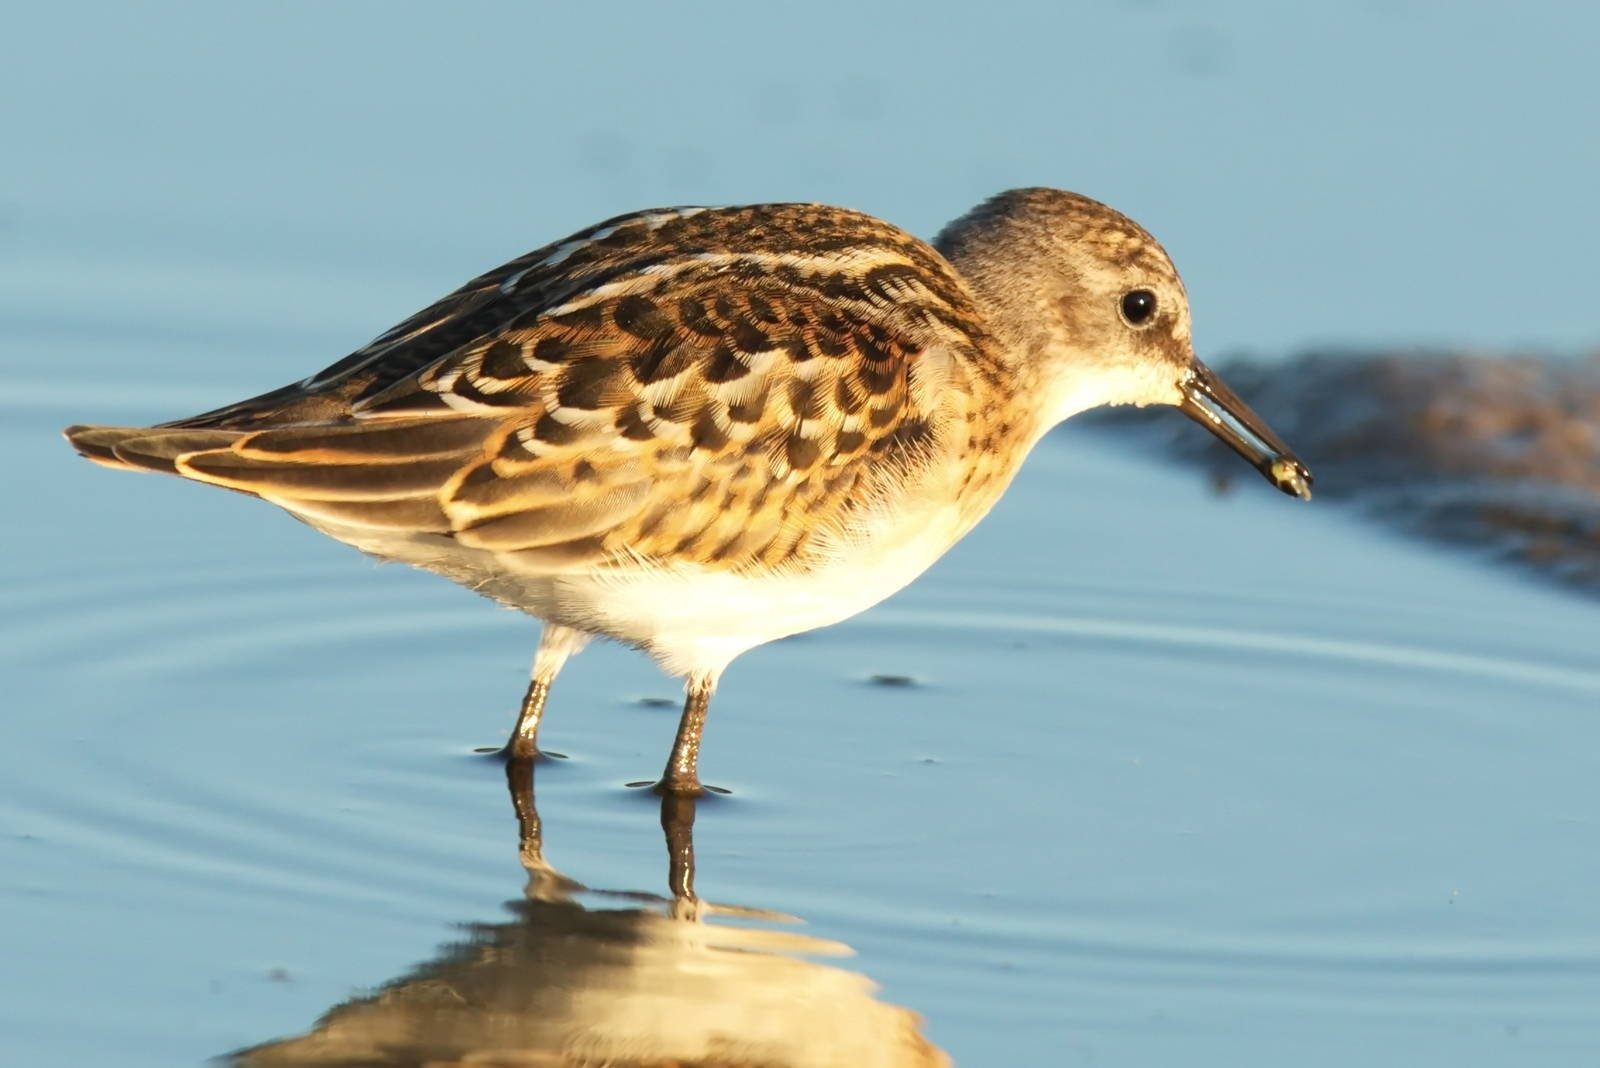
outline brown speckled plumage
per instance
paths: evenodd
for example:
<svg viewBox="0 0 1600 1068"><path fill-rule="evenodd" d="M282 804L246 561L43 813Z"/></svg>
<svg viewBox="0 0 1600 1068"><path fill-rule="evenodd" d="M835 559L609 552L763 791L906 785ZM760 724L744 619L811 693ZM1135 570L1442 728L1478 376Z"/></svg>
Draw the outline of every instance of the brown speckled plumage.
<svg viewBox="0 0 1600 1068"><path fill-rule="evenodd" d="M640 558L724 568L803 566L808 546L878 494L874 472L904 475L963 408L952 396L972 396L997 374L991 344L967 287L929 245L871 216L818 205L788 204L710 210L672 209L624 216L531 253L473 281L305 383L168 426L170 430L217 430L174 463L182 475L270 498L306 517L449 536L470 547L517 555L518 567L629 566Z"/></svg>
<svg viewBox="0 0 1600 1068"><path fill-rule="evenodd" d="M1070 414L1104 403L1176 403L1232 442L1284 490L1305 495L1305 469L1194 359L1184 288L1161 247L1139 226L1096 201L1056 190L1028 189L998 195L949 226L933 246L871 215L814 204L662 209L621 216L530 253L477 278L317 375L259 397L155 428L72 427L67 434L82 454L108 465L159 470L256 495L362 550L430 569L540 617L549 625L523 714L528 746L554 672L592 634L606 635L647 649L672 672L687 674L699 717L723 667L748 647L853 615L911 580L983 517L1044 431ZM698 752L698 720L686 714L678 754ZM1130 293L1143 295L1137 322L1118 308Z"/></svg>

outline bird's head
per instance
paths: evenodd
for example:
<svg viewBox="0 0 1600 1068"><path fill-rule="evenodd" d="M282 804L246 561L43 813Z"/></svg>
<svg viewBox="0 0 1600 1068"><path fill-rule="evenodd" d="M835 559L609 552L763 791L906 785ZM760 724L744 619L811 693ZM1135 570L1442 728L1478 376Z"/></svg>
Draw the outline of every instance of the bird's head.
<svg viewBox="0 0 1600 1068"><path fill-rule="evenodd" d="M1173 405L1207 428L1284 492L1309 500L1311 473L1255 412L1194 355L1187 293L1169 257L1153 237L1127 217L1089 198L1060 190L1033 188L1002 192L946 227L935 244L970 284L1012 367L1018 390L1028 391L1041 433L1073 414L1101 405Z"/></svg>

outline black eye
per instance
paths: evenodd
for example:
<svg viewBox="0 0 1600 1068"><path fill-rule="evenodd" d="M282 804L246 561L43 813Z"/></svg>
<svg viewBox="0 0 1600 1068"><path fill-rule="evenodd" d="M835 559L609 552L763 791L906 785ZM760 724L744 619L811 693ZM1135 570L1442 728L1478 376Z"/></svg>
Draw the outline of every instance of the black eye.
<svg viewBox="0 0 1600 1068"><path fill-rule="evenodd" d="M1155 314L1157 306L1156 296L1148 289L1135 289L1123 295L1120 304L1122 315L1127 322L1135 327L1142 326L1149 322Z"/></svg>

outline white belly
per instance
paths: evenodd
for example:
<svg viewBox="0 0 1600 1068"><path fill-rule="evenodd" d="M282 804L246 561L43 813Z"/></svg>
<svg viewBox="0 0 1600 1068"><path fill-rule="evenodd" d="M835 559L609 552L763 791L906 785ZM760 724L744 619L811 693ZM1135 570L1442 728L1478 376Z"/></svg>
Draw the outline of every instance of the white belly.
<svg viewBox="0 0 1600 1068"><path fill-rule="evenodd" d="M889 513L846 545L824 555L825 563L807 570L740 573L689 566L521 574L489 552L465 548L449 539L350 527L302 517L324 532L374 555L426 568L546 621L618 640L648 650L669 674L719 674L738 654L778 638L832 624L861 612L906 586L938 559L970 526L955 506L945 504Z"/></svg>
<svg viewBox="0 0 1600 1068"><path fill-rule="evenodd" d="M569 604L580 601L596 624L588 628L647 648L669 673L720 672L733 658L751 648L782 637L837 623L873 606L909 584L939 558L965 532L954 506L915 517L901 517L892 530L881 530L851 553L838 553L827 565L804 572L769 572L746 574L685 568L634 572L612 577L586 576L561 580L558 595Z"/></svg>

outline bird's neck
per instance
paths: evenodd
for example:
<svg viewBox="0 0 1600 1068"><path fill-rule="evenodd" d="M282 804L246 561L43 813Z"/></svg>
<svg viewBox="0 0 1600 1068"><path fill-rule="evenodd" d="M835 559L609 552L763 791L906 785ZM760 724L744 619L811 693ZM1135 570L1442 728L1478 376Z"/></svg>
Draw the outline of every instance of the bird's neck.
<svg viewBox="0 0 1600 1068"><path fill-rule="evenodd" d="M959 390L960 411L952 412L941 433L943 440L924 476L938 486L941 497L954 503L961 516L960 528L963 534L993 507L1020 469L1025 458L1047 430L1046 417L1026 392L1015 389L1016 381L1007 367L976 370L966 388Z"/></svg>

